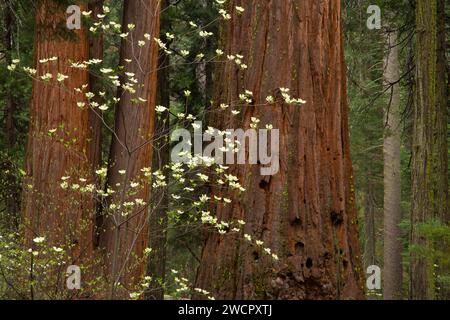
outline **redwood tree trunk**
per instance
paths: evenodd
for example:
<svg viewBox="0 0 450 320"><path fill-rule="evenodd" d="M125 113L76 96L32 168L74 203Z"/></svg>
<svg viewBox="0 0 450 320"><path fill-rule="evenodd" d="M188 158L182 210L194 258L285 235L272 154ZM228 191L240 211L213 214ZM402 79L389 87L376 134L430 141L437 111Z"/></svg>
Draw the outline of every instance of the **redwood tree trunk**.
<svg viewBox="0 0 450 320"><path fill-rule="evenodd" d="M115 122L115 134L111 145L107 182L109 187L116 190L116 194L112 196L109 202L123 205L124 202L142 198L148 204L150 197L148 180L143 182L138 192L132 196L128 196L131 182L136 182L142 175L141 169L152 166L152 141L154 131L158 50L153 38L159 36L159 22L160 0L133 1L125 1L123 25L129 35L127 39L122 41L120 65L125 66L125 72L134 73L138 83L135 87L136 93L132 94L120 89L118 95L121 99L116 109ZM101 236L101 244L106 250L110 279L112 283L111 298L115 296L115 288L117 281L128 287L132 284L136 284L145 269L143 254L148 242L148 218L147 209L134 211L124 218L120 210L116 210L113 215L106 216L104 222L104 231ZM143 40L144 34L149 34L151 41L147 41L143 47L138 46L138 41ZM140 97L147 102L136 104L132 101ZM127 82L127 76L123 75L121 79L121 84ZM129 23L135 25L134 30L128 30ZM119 174L119 170L126 170L126 175ZM131 58L132 62L128 63L124 60ZM121 187L116 187L119 182Z"/></svg>
<svg viewBox="0 0 450 320"><path fill-rule="evenodd" d="M437 219L446 222L448 218L448 186L447 111L447 105L445 75L445 60L444 51L439 43L442 39L442 31L438 36L438 29L439 23L438 14L444 7L444 1L436 0L417 0L416 5L416 95L414 111L413 143L412 152L412 201L411 224L411 245L416 246L421 246L430 252L433 244L418 230L420 225L432 219ZM435 295L433 272L433 261L428 257L413 252L411 258L411 299L433 299Z"/></svg>
<svg viewBox="0 0 450 320"><path fill-rule="evenodd" d="M401 181L400 158L401 128L400 124L401 118L399 82L400 75L399 54L396 31L388 33L387 40L387 55L385 60L384 73L384 79L386 86L391 86L391 92L390 101L385 111L384 161L384 260L383 279L384 283L383 288L384 298L388 300L395 299L400 299L402 295L402 265L401 254L402 250L401 239L401 231L399 226L402 217L401 206Z"/></svg>
<svg viewBox="0 0 450 320"><path fill-rule="evenodd" d="M215 106L239 100L239 94L247 89L253 92L254 103L243 107L238 117L233 117L230 112L220 112L214 123L215 127L248 129L251 117L259 117L261 127L271 124L280 130L280 172L272 176L260 176L261 165L237 165L230 168L247 190L242 196L213 188L213 195L232 197L232 205L215 207L218 220L244 219L247 223L244 231L256 239L260 239L279 256L280 262L276 264L256 246L252 246L241 238L230 235L223 237L211 232L206 240L197 277L196 286L210 291L216 298L239 299L271 298L290 299L332 299L363 298L363 275L358 239L358 224L354 201L354 191L347 120L348 112L346 89L346 74L342 41L340 1L329 0L255 1L230 0L228 4L234 18L223 26L225 54L243 54L249 71L238 72L235 63L228 63L217 70ZM291 95L308 101L304 106L293 106L278 102L265 106L253 106L265 103L266 95L279 96L279 87L291 87ZM235 6L242 6L246 11L240 16L235 16Z"/></svg>
<svg viewBox="0 0 450 320"><path fill-rule="evenodd" d="M70 176L69 183L82 184L78 178L86 178L88 183L92 183L90 172L91 160L88 153L90 137L88 122L89 112L87 108L81 109L76 103L86 101L83 93L75 93L74 89L88 83L88 71L70 67L70 61L85 61L89 59L89 47L85 28L73 32L64 28L66 24L66 7L50 0L39 1L36 13L36 30L34 47L36 78L33 82L29 132L26 159L26 177L24 187L24 213L28 246L35 236L45 236L50 246L73 245L71 252L73 264L78 264L91 256L93 227L93 214L90 196L83 196L78 192L69 189L65 191L60 186L62 176ZM46 85L39 77L47 73L52 74L53 78ZM63 83L55 81L58 73L69 76ZM40 59L55 57L59 60L40 64ZM56 130L53 134L50 130Z"/></svg>

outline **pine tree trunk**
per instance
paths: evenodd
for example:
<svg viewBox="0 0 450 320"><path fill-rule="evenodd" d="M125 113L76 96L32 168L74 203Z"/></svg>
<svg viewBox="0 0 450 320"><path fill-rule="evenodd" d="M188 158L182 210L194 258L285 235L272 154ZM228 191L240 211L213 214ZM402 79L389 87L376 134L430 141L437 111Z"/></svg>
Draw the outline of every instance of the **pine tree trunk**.
<svg viewBox="0 0 450 320"><path fill-rule="evenodd" d="M135 87L137 93L133 94L120 89L118 95L121 99L116 109L115 122L115 133L111 146L107 182L109 187L118 191L108 201L122 206L124 202L142 199L148 204L150 196L148 179L142 181L139 191L129 197L130 184L139 180L142 176L141 169L152 166L152 141L154 132L158 50L153 38L159 36L159 22L160 0L151 0L139 1L129 0L124 2L124 32L129 32L128 39L122 41L120 65L125 66L125 72L134 73L138 83ZM128 288L139 281L145 270L144 251L148 243L148 217L147 210L136 210L125 217L121 216L122 210L115 210L113 215L104 217L104 231L101 235L101 246L106 249L111 287L110 298L115 298L117 281ZM144 34L149 34L151 40L146 42L145 46L139 48L138 41L143 40ZM147 101L136 105L132 100L139 97ZM131 32L127 26L134 23L135 27ZM119 170L126 170L126 175L119 174ZM120 83L125 83L127 77L123 76ZM128 63L124 60L131 58L132 62Z"/></svg>
<svg viewBox="0 0 450 320"><path fill-rule="evenodd" d="M29 132L26 156L26 177L24 187L24 211L27 245L32 246L32 238L44 235L49 245L60 246L74 245L70 252L73 264L79 264L92 256L93 216L91 197L69 189L64 191L60 185L62 176L71 176L67 182L81 185L80 178L88 179L86 183L93 183L90 168L92 162L88 154L90 137L88 122L89 112L87 108L82 109L77 106L77 102L87 102L83 93L77 93L73 90L88 83L88 71L70 67L70 61L85 61L89 59L89 49L86 29L70 31L66 27L66 7L50 0L39 1L36 11L36 29L34 47L34 63L37 71L36 78L33 82ZM39 77L47 73L52 74L53 78L46 85ZM57 73L69 76L63 83L56 82ZM58 56L58 60L40 64L39 60ZM49 131L57 129L53 134ZM84 6L80 5L83 11Z"/></svg>
<svg viewBox="0 0 450 320"><path fill-rule="evenodd" d="M447 134L447 99L443 98L445 82L445 73L445 69L442 65L442 60L443 49L439 50L438 23L438 13L443 7L443 1L433 0L418 0L416 4L416 96L414 111L413 146L412 151L412 202L411 225L411 243L413 247L419 246L430 252L432 248L431 242L418 230L420 225L432 219L439 219L444 220L448 213ZM411 258L411 299L433 299L435 295L433 272L433 260L413 251Z"/></svg>
<svg viewBox="0 0 450 320"><path fill-rule="evenodd" d="M352 299L363 298L363 274L358 239L358 224L354 201L354 191L347 120L348 112L346 89L346 74L341 29L341 9L339 1L300 0L290 1L244 1L230 0L228 6L234 17L223 28L226 54L243 54L249 71L239 73L234 63L225 64L217 70L215 106L239 100L239 94L247 89L253 92L254 102L243 107L239 116L233 118L231 111L219 113L212 125L221 128L249 128L251 116L261 119L260 128L272 123L275 129L280 129L280 172L272 176L260 176L261 165L236 165L231 167L231 172L238 177L247 191L240 196L213 188L213 195L233 198L233 205L215 207L218 220L244 219L247 223L244 231L256 239L260 239L279 256L280 262L276 263L256 246L252 246L240 237L231 236L221 237L214 233L208 233L197 276L196 286L210 291L215 298L238 299L274 298L287 299ZM264 104L267 95L279 97L279 87L291 87L291 95L308 101L304 106L293 106L279 102L266 106L253 106ZM242 6L247 10L240 16L236 16L235 5Z"/></svg>
<svg viewBox="0 0 450 320"><path fill-rule="evenodd" d="M384 267L383 274L384 284L383 288L384 298L389 300L402 298L402 264L401 255L402 249L400 236L401 232L399 225L401 221L402 214L401 209L401 182L400 159L401 128L400 124L401 118L399 85L400 71L398 52L397 35L395 31L387 34L387 52L384 69L384 76L385 86L391 86L389 103L385 110L384 162Z"/></svg>

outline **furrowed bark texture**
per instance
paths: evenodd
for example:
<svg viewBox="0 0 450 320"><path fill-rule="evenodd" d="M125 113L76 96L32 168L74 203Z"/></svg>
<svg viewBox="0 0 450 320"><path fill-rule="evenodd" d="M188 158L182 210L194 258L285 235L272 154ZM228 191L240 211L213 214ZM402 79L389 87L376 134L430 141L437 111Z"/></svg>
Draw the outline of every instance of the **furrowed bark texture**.
<svg viewBox="0 0 450 320"><path fill-rule="evenodd" d="M448 32L446 32L446 4L445 0L438 0L438 21L437 25L438 31L438 58L437 65L438 73L437 78L438 90L438 103L442 108L442 114L443 118L440 122L441 129L440 142L440 164L442 164L441 173L444 177L439 178L441 191L440 199L445 199L446 203L443 214L440 218L443 223L450 223L449 189L448 180L448 170L447 173L447 178L445 178L446 162L448 165L448 152L444 152L448 149L448 139L444 139L446 135L448 137L448 124L448 119L450 104L449 86L450 84L450 61L447 57L447 53L450 53L450 48L448 44ZM438 299L445 300L450 300L450 284L445 282L439 284L440 289ZM441 263L436 271L440 274L450 274L450 268ZM438 243L438 247L446 244Z"/></svg>
<svg viewBox="0 0 450 320"><path fill-rule="evenodd" d="M416 4L416 95L414 111L413 143L412 154L412 184L411 243L414 247L419 246L429 251L432 247L430 241L419 230L420 224L435 218L445 222L448 218L448 193L447 116L448 110L447 99L442 96L446 91L445 74L446 70L444 52L439 43L442 39L442 35L438 35L438 14L443 8L444 1L432 0L418 0ZM433 260L413 251L411 258L411 286L410 291L412 299L432 299L436 296L433 275Z"/></svg>
<svg viewBox="0 0 450 320"><path fill-rule="evenodd" d="M90 172L91 160L88 155L90 135L88 123L89 110L77 107L77 102L86 100L83 93L75 93L74 88L78 88L88 83L88 71L70 67L70 61L86 61L89 56L89 47L85 29L70 32L66 27L66 8L53 1L45 0L38 3L36 15L36 29L34 46L36 78L33 82L29 132L26 159L26 172L24 204L24 216L26 224L26 236L28 245L32 244L32 239L37 236L45 236L50 245L74 245L71 250L72 263L78 264L91 256L92 250L93 222L93 208L90 196L82 196L80 192L61 189L62 176L70 176L68 182L83 185L79 178L86 178L88 183L92 183ZM53 77L47 84L39 78L46 73L51 73ZM55 81L58 73L69 76L63 83ZM58 56L56 60L40 64L39 59L45 59ZM82 4L82 10L86 9ZM56 129L54 133L49 132Z"/></svg>
<svg viewBox="0 0 450 320"><path fill-rule="evenodd" d="M341 31L341 9L339 1L268 1L243 1L231 0L228 9L234 14L233 19L223 26L225 54L243 54L249 70L239 73L235 63L227 63L217 70L215 106L240 100L238 95L247 89L253 92L254 104L242 107L240 116L232 117L230 112L219 112L213 123L217 128L248 128L252 117L261 119L260 128L269 123L280 130L280 172L271 176L260 176L260 165L237 165L230 168L247 190L243 195L229 194L217 188L213 188L213 196L231 196L233 204L215 207L218 220L244 219L247 223L244 230L254 238L263 240L281 260L277 264L257 246L250 245L240 237L230 235L222 237L212 233L207 236L195 286L209 290L215 298L240 299L272 298L287 299L363 299L363 279L358 238L358 224L354 202L353 178L350 156L347 117L346 75ZM279 87L291 87L291 95L308 101L304 106L292 106L279 102L266 106L254 106L265 103L266 96L273 95L280 101ZM242 6L246 11L240 16L236 16L235 6Z"/></svg>
<svg viewBox="0 0 450 320"><path fill-rule="evenodd" d="M133 94L124 90L119 90L120 102L116 108L115 125L115 131L110 152L110 166L107 179L108 186L116 190L116 194L111 197L109 201L118 205L137 199L142 199L149 204L150 195L148 180L139 181L143 178L141 169L152 166L152 140L154 132L158 50L153 38L159 36L159 20L160 0L132 1L125 1L123 24L125 28L124 32L129 32L128 38L122 42L120 65L125 66L125 71L135 74L134 78L138 81L134 87L137 92ZM106 248L110 279L115 282L119 281L126 287L136 284L145 269L143 254L148 242L148 216L146 208L129 213L126 217L122 217L122 210L116 210L113 215L106 216L100 242L102 247ZM142 48L138 45L138 41L143 40L144 34L149 34L151 37ZM131 190L130 183L138 181L142 184L130 195ZM132 101L139 97L147 101L137 104ZM121 83L129 82L126 76L122 76ZM135 25L134 30L128 30L129 23ZM125 175L119 174L119 170L127 170ZM130 63L126 63L125 59L132 59ZM115 186L120 183L119 187Z"/></svg>
<svg viewBox="0 0 450 320"><path fill-rule="evenodd" d="M401 176L400 163L401 129L400 120L401 122L400 96L399 86L400 70L398 55L397 35L395 31L387 34L387 54L385 59L384 74L385 86L391 86L389 103L385 111L384 161L384 249L383 290L384 298L389 300L402 298L402 264L401 255L402 251L401 238L401 231L399 226L402 217L401 206Z"/></svg>

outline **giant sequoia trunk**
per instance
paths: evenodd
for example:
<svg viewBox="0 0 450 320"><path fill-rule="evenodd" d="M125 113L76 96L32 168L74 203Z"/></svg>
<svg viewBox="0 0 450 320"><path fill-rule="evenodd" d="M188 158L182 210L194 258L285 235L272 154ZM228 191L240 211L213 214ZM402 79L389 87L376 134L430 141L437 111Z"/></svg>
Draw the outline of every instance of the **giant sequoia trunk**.
<svg viewBox="0 0 450 320"><path fill-rule="evenodd" d="M280 262L276 263L261 252L259 247L250 245L239 237L208 234L197 276L196 286L211 291L216 298L245 299L266 298L297 299L355 299L363 297L363 279L358 241L358 223L354 203L354 192L347 119L346 75L342 45L340 1L299 0L287 1L248 1L230 0L229 9L235 14L235 6L243 6L247 10L240 16L236 16L223 27L226 54L243 54L248 65L248 72L238 72L234 63L229 63L219 68L216 80L215 106L239 100L239 94L246 89L253 91L254 101L242 108L240 116L234 118L230 112L220 112L213 124L225 128L248 128L252 117L260 118L262 126L269 123L280 130L279 152L280 158L280 172L272 176L260 176L261 165L235 165L230 168L247 190L242 196L224 193L215 187L212 194L219 196L231 196L233 204L215 207L218 220L244 219L247 223L244 231L257 239L261 239L279 256ZM279 87L291 87L291 95L305 99L307 103L301 107L278 102L263 107L267 95L279 96Z"/></svg>
<svg viewBox="0 0 450 320"><path fill-rule="evenodd" d="M389 103L385 110L384 162L384 264L383 291L385 299L397 299L401 298L402 290L402 267L401 256L402 248L400 236L401 236L400 224L402 215L401 210L401 188L400 155L401 131L400 122L401 118L399 82L400 75L399 54L397 39L397 35L395 31L387 34L387 52L384 69L384 79L386 86L391 86Z"/></svg>
<svg viewBox="0 0 450 320"><path fill-rule="evenodd" d="M445 75L446 70L445 57L445 47L441 43L446 41L442 31L438 32L439 21L438 16L442 19L443 15L438 14L444 10L444 1L438 0L417 0L416 5L416 92L414 112L413 142L412 151L412 181L411 244L430 250L432 245L425 235L419 231L420 224L435 219L448 221L448 171L447 126L447 103ZM411 258L411 299L432 299L435 295L433 275L433 260L414 252Z"/></svg>
<svg viewBox="0 0 450 320"><path fill-rule="evenodd" d="M130 184L137 181L142 175L141 169L151 166L152 158L152 142L154 127L158 50L153 38L159 36L159 22L160 0L125 1L123 24L129 33L128 39L122 41L120 65L125 66L125 72L134 73L138 82L135 86L135 94L120 89L118 95L121 99L116 109L115 122L115 134L113 138L110 154L110 166L107 180L108 186L117 191L108 201L122 206L126 202L142 199L148 203L150 194L148 182L144 181L140 188L134 195L130 196ZM143 252L148 242L148 217L146 208L129 213L126 217L122 216L122 210L117 210L111 215L105 216L104 231L101 236L100 244L106 249L110 278L112 285L111 296L114 297L117 281L128 287L138 281L144 270ZM144 34L149 34L151 41L146 41L146 45L139 47L138 41L143 40ZM142 103L134 103L139 97L147 101ZM125 75L121 78L121 83L128 82ZM135 25L134 30L129 30L130 23ZM126 174L120 175L118 170L125 170ZM132 60L129 64L126 59Z"/></svg>
<svg viewBox="0 0 450 320"><path fill-rule="evenodd" d="M70 61L88 61L89 53L88 39L85 30L69 31L66 27L66 6L62 6L55 1L45 0L38 2L36 14L36 28L34 48L34 61L37 74L33 83L29 133L26 158L26 172L24 208L27 242L37 236L45 236L50 245L71 246L72 264L78 264L91 256L93 228L93 214L90 196L83 196L78 192L70 190L63 190L60 185L62 176L70 176L69 183L82 184L79 179L84 178L91 184L89 150L90 133L88 125L88 108L81 109L76 104L85 100L84 93L75 93L74 88L78 88L88 83L88 71L70 67ZM39 78L46 73L51 73L53 77L47 84ZM62 83L56 81L58 72L69 77ZM59 59L40 64L39 59L46 59L55 56Z"/></svg>

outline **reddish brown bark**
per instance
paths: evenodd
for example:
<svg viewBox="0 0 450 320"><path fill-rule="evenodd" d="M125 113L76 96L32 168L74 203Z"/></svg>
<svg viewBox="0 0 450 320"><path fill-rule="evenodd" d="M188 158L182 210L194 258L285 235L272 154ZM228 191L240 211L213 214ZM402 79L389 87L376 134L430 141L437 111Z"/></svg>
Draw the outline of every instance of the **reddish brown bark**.
<svg viewBox="0 0 450 320"><path fill-rule="evenodd" d="M126 194L130 189L130 182L136 182L142 175L141 168L152 166L152 140L154 132L158 49L153 38L159 36L159 23L160 1L156 0L134 1L125 1L123 25L128 29L128 24L135 24L135 30L125 30L131 35L122 42L120 65L125 66L125 72L134 73L138 83L135 87L135 94L119 90L120 102L117 106L115 120L115 135L113 139L110 154L110 167L107 181L109 186L118 192L111 197L110 202L121 204L125 201L132 201L139 198L148 203L150 198L149 186L148 182L144 182L139 191L131 197ZM115 282L119 281L127 287L136 283L143 274L145 267L143 259L143 252L148 242L148 217L147 210L139 210L124 217L118 211L111 215L105 217L104 231L101 237L101 244L106 250L108 258L110 280ZM138 40L144 40L144 34L150 34L152 41L147 41L144 47L138 47ZM132 103L132 99L137 99L139 96L148 102L137 104ZM118 170L127 170L125 175L119 174ZM123 77L120 83L125 83L127 77ZM111 292L112 298L115 294L114 287ZM124 60L129 58L133 61L128 63ZM116 187L117 183L121 183L121 187Z"/></svg>
<svg viewBox="0 0 450 320"><path fill-rule="evenodd" d="M70 32L66 27L66 8L53 1L47 0L39 2L36 14L36 30L34 47L36 75L37 79L33 80L32 98L30 112L30 123L26 159L26 169L27 175L25 184L24 213L26 225L27 242L37 236L45 236L51 245L75 245L71 251L72 263L76 264L91 256L93 227L92 203L89 196L81 196L79 192L61 189L60 185L62 176L71 176L69 182L83 185L78 179L82 177L92 182L89 169L91 163L88 154L90 136L88 124L88 110L77 107L77 102L85 100L84 95L75 93L74 88L78 88L88 83L88 72L70 67L70 61L88 61L89 48L85 29ZM50 72L54 78L45 84L39 77ZM57 73L69 76L63 83L56 82ZM39 63L40 59L55 57L59 57L56 62ZM54 133L49 132L56 129Z"/></svg>
<svg viewBox="0 0 450 320"><path fill-rule="evenodd" d="M231 168L247 190L242 196L231 194L233 205L216 207L217 217L221 220L244 219L247 223L244 231L257 239L262 239L281 259L277 265L257 248L233 236L220 237L215 234L209 234L204 248L195 286L211 291L216 298L239 299L271 298L292 299L357 299L363 297L363 280L358 239L358 223L354 203L353 177L350 157L347 115L346 78L341 30L341 10L339 1L298 0L292 1L250 1L230 0L229 7L233 14L237 5L246 9L242 16L236 16L223 27L226 54L243 54L249 69L244 73L238 72L234 63L229 63L217 70L215 105L239 100L238 95L246 89L253 91L255 105L264 104L267 95L279 96L278 87L290 87L292 96L304 98L308 102L303 106L294 106L278 103L263 107L244 106L239 117L232 117L231 112L221 113L213 122L220 128L248 128L251 116L261 119L261 126L270 123L280 130L280 173L264 177L260 175L260 165L238 165ZM221 190L214 188L213 195L225 195Z"/></svg>

